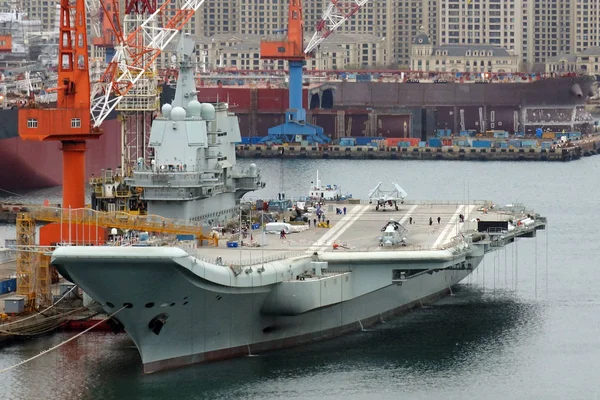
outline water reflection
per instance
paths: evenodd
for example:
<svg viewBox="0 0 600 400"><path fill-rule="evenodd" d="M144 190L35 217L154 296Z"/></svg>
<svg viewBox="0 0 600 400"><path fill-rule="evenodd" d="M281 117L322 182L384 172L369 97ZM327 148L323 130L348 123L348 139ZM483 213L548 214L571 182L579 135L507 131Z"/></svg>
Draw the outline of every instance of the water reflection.
<svg viewBox="0 0 600 400"><path fill-rule="evenodd" d="M321 398L323 392L332 397L365 394L370 390L385 391L391 384L413 392L423 389L422 385L434 385L444 379L456 380L469 375L475 370L497 369L499 360L527 345L529 339L540 326L542 319L543 307L534 303L522 303L508 292L497 291L494 297L474 287L465 285L452 296L436 304L385 322L369 330L306 346L267 353L261 355L195 366L142 377L139 358L121 346L114 345L106 358L97 359L88 375L92 377L103 377L99 382L89 381L85 395L94 398L166 398L177 387L177 394L189 398ZM125 351L120 356L115 353L116 346Z"/></svg>

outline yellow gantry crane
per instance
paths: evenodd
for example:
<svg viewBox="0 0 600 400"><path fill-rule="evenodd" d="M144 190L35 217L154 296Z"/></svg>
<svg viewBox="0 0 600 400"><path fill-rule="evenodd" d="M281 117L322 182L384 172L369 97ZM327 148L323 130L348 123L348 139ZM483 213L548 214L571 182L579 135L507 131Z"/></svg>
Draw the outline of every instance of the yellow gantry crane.
<svg viewBox="0 0 600 400"><path fill-rule="evenodd" d="M17 255L16 264L17 286L17 294L27 296L26 307L31 310L38 306L50 305L52 299L51 286L50 255L53 247L36 245L36 222L87 225L91 227L113 228L163 234L182 234L193 235L201 246L204 240L211 244L217 244L216 238L204 236L201 224L165 218L153 215L135 215L124 212L108 212L96 211L88 208L75 210L49 207L28 207L27 211L18 213L16 221L16 233ZM92 235L86 239L85 234L81 237L67 237L68 244L87 244L104 245L104 241L98 242L96 238L92 241Z"/></svg>

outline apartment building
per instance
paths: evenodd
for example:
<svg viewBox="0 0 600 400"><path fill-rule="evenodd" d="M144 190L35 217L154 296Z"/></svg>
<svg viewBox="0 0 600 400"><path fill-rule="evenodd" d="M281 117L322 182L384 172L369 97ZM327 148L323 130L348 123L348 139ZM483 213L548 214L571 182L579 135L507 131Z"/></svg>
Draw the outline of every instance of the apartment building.
<svg viewBox="0 0 600 400"><path fill-rule="evenodd" d="M218 34L211 37L201 37L197 39L197 47L199 51L204 51L206 55L206 69L211 70L219 69L242 70L254 70L287 69L286 62L278 60L260 60L260 42L263 37L258 35ZM307 69L327 69L332 70L362 67L377 68L386 64L385 51L385 41L373 35L348 35L340 34L332 38L322 45L312 58L307 61Z"/></svg>
<svg viewBox="0 0 600 400"><path fill-rule="evenodd" d="M410 68L414 71L445 72L497 73L512 73L520 71L519 57L510 53L503 47L483 44L447 44L434 46L427 34L421 32L414 39L411 51L411 61Z"/></svg>
<svg viewBox="0 0 600 400"><path fill-rule="evenodd" d="M438 36L437 44L441 45L452 44L484 44L502 47L516 54L521 53L522 43L522 25L521 0L439 0L438 28L437 32ZM533 0L522 0L528 1L533 2Z"/></svg>

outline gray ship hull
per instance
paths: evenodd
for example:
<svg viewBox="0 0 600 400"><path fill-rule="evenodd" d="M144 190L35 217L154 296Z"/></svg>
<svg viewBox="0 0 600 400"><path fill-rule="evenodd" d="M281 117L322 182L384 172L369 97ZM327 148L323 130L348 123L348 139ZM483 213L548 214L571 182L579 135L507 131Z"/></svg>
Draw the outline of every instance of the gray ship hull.
<svg viewBox="0 0 600 400"><path fill-rule="evenodd" d="M184 254L145 259L124 249L108 249L117 252L109 264L100 253L96 261L91 253L85 263L63 256L60 250L54 253L54 261L63 275L80 285L83 290L104 306L107 313L112 313L127 303L133 306L118 313L117 318L134 341L141 355L145 374L190 364L260 352L338 336L373 324L387 317L436 300L449 292L450 288L465 278L482 260L482 256L469 257L468 264L462 263L462 268L448 269L448 261L432 261L418 267L431 271L416 274L407 279L396 281L390 279L393 269L406 267L406 263L358 263L342 272L322 279L315 293L321 297L336 296L339 301L303 312L290 302L303 302L286 292L281 282L265 285L262 278L269 282L269 269L261 275L253 271L253 284L245 287L224 286L205 279L186 266L187 260ZM168 318L158 335L149 328L150 321L163 313ZM218 266L227 272L232 283L237 279L230 268ZM306 262L305 258L294 261L291 271ZM275 271L282 271L288 268L283 265L273 267ZM465 256L454 261L465 261Z"/></svg>

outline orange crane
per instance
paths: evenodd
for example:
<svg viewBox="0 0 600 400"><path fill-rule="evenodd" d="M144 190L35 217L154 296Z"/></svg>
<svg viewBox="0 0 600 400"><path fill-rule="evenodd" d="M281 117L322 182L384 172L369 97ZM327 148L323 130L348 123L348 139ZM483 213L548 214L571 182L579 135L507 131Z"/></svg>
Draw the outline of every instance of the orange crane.
<svg viewBox="0 0 600 400"><path fill-rule="evenodd" d="M268 129L268 135L264 140L265 142L280 143L301 141L296 138L302 135L302 140L306 140L312 143L327 143L331 140L325 135L323 128L306 122L306 112L302 104L302 70L307 56L304 52L304 24L301 0L289 0L287 36L281 40L262 40L260 46L260 55L261 59L280 60L287 60L289 64L289 107L286 111L284 123ZM282 29L279 33L286 32Z"/></svg>
<svg viewBox="0 0 600 400"><path fill-rule="evenodd" d="M317 25L316 30L305 49L304 46L304 24L301 0L289 0L287 36L281 40L261 40L260 53L261 59L278 60L287 60L289 64L289 109L285 111L285 123L268 129L268 136L264 138L263 142L280 144L294 142L301 140L306 140L310 143L328 143L332 140L325 135L322 127L311 124L306 121L306 112L302 104L302 96L303 66L307 57L332 33L356 13L360 8L371 0L361 0L347 1L331 0L329 5L324 12L321 20ZM286 31L281 29L280 34Z"/></svg>
<svg viewBox="0 0 600 400"><path fill-rule="evenodd" d="M18 121L20 137L25 140L50 141L60 141L62 145L63 163L63 207L76 209L85 207L85 140L96 139L103 133L99 128L92 128L90 118L90 84L88 62L88 49L85 4L85 0L60 0L60 10L58 87L48 90L57 92L57 106L53 109L44 109L31 106L20 109Z"/></svg>

